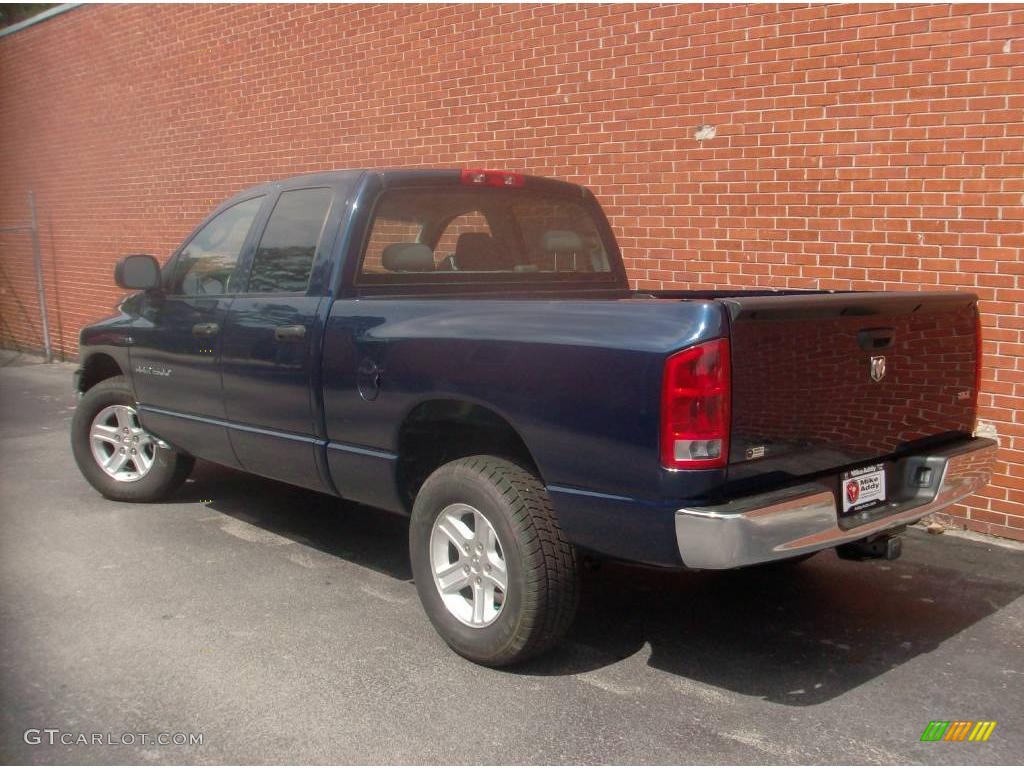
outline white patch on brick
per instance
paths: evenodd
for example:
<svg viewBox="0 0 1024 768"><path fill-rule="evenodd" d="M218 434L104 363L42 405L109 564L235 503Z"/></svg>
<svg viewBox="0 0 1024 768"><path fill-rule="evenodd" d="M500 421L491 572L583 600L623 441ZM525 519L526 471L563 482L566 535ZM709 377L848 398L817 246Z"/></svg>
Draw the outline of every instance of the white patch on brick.
<svg viewBox="0 0 1024 768"><path fill-rule="evenodd" d="M694 136L696 140L701 141L713 139L716 137L717 131L716 127L711 125L699 125L696 130Z"/></svg>

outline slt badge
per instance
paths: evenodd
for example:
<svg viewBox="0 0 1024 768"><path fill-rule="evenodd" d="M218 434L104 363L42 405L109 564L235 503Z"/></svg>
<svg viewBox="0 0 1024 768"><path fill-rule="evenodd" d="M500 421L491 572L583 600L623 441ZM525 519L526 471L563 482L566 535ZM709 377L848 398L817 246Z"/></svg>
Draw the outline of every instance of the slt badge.
<svg viewBox="0 0 1024 768"><path fill-rule="evenodd" d="M164 377L170 376L173 369L157 367L146 365L137 365L135 368L135 372L139 374L152 375Z"/></svg>

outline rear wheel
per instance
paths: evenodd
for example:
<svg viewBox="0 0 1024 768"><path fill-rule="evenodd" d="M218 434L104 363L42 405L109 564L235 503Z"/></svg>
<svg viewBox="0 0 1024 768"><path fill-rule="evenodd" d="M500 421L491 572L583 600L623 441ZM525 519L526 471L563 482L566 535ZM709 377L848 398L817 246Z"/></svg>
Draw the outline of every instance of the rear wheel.
<svg viewBox="0 0 1024 768"><path fill-rule="evenodd" d="M194 461L191 457L178 453L147 432L140 423L134 398L124 377L115 377L103 381L91 388L80 400L72 424L71 439L74 456L82 474L93 487L107 498L123 501L156 501L165 498L184 482L192 468Z"/></svg>
<svg viewBox="0 0 1024 768"><path fill-rule="evenodd" d="M475 456L447 463L428 477L415 500L410 527L410 550L413 573L420 599L432 624L449 646L468 659L490 666L503 666L525 660L548 649L562 638L573 620L577 601L577 554L560 531L544 487L536 476L508 460L491 456Z"/></svg>

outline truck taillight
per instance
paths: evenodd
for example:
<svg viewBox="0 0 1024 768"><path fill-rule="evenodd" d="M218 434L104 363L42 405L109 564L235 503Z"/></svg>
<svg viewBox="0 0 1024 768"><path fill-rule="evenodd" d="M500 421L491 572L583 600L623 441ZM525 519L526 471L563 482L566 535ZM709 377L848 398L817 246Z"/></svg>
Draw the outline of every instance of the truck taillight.
<svg viewBox="0 0 1024 768"><path fill-rule="evenodd" d="M475 169L469 169L461 171L461 183L472 186L515 187L523 187L525 183L525 177L521 174L502 171Z"/></svg>
<svg viewBox="0 0 1024 768"><path fill-rule="evenodd" d="M726 466L728 459L730 416L730 368L729 343L727 339L716 339L682 351L671 356L666 361L662 386L660 454L662 466L669 469L703 469Z"/></svg>

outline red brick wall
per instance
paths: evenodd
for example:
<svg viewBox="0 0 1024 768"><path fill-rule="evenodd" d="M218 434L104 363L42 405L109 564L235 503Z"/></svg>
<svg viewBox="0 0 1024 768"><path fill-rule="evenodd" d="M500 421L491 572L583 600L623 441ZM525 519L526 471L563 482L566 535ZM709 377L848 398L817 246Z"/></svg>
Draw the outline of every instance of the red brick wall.
<svg viewBox="0 0 1024 768"><path fill-rule="evenodd" d="M1024 319L1019 311L1024 285L1024 6L947 5L793 6L129 6L81 7L0 40L0 227L23 220L27 190L37 191L55 346L73 356L79 326L104 314L117 300L109 270L117 255L138 250L165 255L213 204L249 183L315 169L358 166L494 166L556 176L590 185L609 211L638 287L738 286L969 289L981 295L986 338L983 416L998 426L1003 446L998 476L987 490L958 511L960 522L977 529L1024 539ZM0 244L0 338L38 347L38 324L26 237L2 233ZM714 138L695 139L699 125L714 127Z"/></svg>

